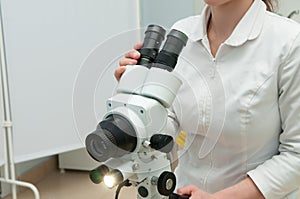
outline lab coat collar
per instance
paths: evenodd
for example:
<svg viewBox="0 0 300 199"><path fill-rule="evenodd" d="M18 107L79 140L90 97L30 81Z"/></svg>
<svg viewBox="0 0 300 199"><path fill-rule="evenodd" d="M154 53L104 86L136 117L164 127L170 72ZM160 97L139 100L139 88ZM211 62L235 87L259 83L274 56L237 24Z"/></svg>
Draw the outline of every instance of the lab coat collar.
<svg viewBox="0 0 300 199"><path fill-rule="evenodd" d="M260 0L254 0L252 5L235 28L231 35L224 43L231 46L239 46L243 44L248 40L252 40L258 37L261 31L263 26L266 9L266 5ZM209 7L206 5L201 15L200 19L196 25L195 28L190 37L194 41L198 41L203 39L207 34L207 24L211 13Z"/></svg>
<svg viewBox="0 0 300 199"><path fill-rule="evenodd" d="M200 18L197 22L194 27L194 29L191 34L190 37L191 40L196 41L202 40L207 33L207 24L211 13L209 8L206 4L200 16Z"/></svg>

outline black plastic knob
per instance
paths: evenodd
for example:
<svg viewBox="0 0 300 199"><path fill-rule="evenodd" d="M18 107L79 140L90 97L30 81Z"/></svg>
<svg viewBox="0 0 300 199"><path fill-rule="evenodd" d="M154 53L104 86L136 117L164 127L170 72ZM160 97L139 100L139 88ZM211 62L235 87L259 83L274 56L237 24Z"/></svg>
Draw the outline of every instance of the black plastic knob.
<svg viewBox="0 0 300 199"><path fill-rule="evenodd" d="M174 192L176 185L176 179L175 175L171 172L165 171L159 176L157 184L157 188L159 193L164 196L169 196Z"/></svg>
<svg viewBox="0 0 300 199"><path fill-rule="evenodd" d="M159 134L155 134L151 137L150 142L150 147L159 151L164 152L162 153L167 153L171 152L172 149L174 144L174 141L172 137L168 135Z"/></svg>

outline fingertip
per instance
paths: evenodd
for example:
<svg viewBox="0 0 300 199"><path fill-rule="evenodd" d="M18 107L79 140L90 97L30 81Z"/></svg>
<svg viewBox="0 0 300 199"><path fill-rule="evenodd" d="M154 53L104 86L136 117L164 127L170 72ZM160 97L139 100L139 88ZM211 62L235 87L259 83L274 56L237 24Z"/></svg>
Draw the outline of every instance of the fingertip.
<svg viewBox="0 0 300 199"><path fill-rule="evenodd" d="M134 45L134 49L138 50L139 49L143 46L143 42L138 42L138 43Z"/></svg>
<svg viewBox="0 0 300 199"><path fill-rule="evenodd" d="M138 56L134 59L131 59L128 64L129 65L134 65L138 63L138 58L139 60L140 55L136 55Z"/></svg>
<svg viewBox="0 0 300 199"><path fill-rule="evenodd" d="M133 54L133 58L135 59L139 59L140 57L140 52L136 51L134 51Z"/></svg>
<svg viewBox="0 0 300 199"><path fill-rule="evenodd" d="M184 188L178 188L177 191L177 193L181 195L183 193L182 189Z"/></svg>

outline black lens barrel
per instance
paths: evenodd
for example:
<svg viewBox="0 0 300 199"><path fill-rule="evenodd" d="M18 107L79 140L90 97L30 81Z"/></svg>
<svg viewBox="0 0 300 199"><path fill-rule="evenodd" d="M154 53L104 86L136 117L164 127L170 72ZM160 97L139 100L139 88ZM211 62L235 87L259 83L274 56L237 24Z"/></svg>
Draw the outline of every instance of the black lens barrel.
<svg viewBox="0 0 300 199"><path fill-rule="evenodd" d="M172 71L175 67L177 63L178 57L182 50L185 45L186 45L188 38L185 34L178 30L172 29L168 35L167 34L167 39L162 49L158 54L156 58L152 67L157 67L166 69L170 71Z"/></svg>
<svg viewBox="0 0 300 199"><path fill-rule="evenodd" d="M96 160L100 162L103 162L110 158L117 158L134 151L136 147L137 143L137 139L135 130L128 120L124 117L119 115L109 115L105 120L101 121L94 132L88 135L85 141L86 143L86 148L89 154Z"/></svg>
<svg viewBox="0 0 300 199"><path fill-rule="evenodd" d="M138 61L138 65L142 65L147 66L153 62L156 57L166 33L165 29L157 25L149 25L146 30L144 39L143 46L139 51L141 54L141 56L139 60Z"/></svg>

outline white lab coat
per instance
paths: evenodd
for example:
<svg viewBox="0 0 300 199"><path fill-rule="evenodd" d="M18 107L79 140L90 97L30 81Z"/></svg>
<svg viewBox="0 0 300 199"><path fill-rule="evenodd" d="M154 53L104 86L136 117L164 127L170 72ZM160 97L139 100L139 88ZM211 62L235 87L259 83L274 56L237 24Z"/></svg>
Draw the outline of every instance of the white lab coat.
<svg viewBox="0 0 300 199"><path fill-rule="evenodd" d="M178 22L172 27L186 33L190 40L185 48L174 72L184 81L180 89L173 107L175 113L181 129L187 132L187 140L184 150L180 152L180 158L176 173L179 187L192 184L212 193L232 185L250 176L260 190L266 198L287 198L298 199L298 188L300 184L300 35L300 25L286 18L278 16L266 10L265 4L260 0L255 0L251 7L236 27L231 36L220 46L215 58L211 55L206 30L206 24L210 12L207 6L201 15L189 17Z"/></svg>

